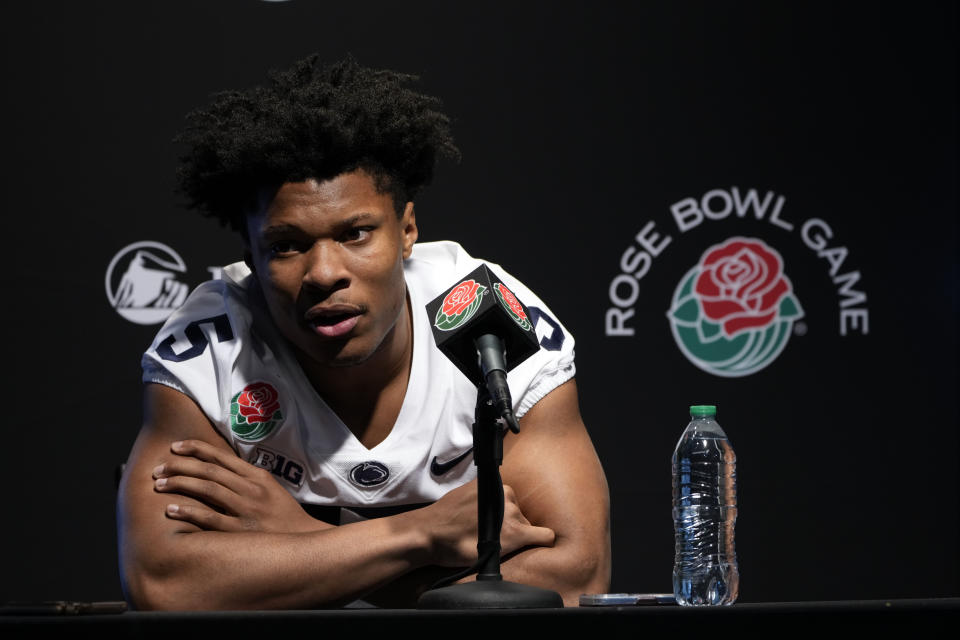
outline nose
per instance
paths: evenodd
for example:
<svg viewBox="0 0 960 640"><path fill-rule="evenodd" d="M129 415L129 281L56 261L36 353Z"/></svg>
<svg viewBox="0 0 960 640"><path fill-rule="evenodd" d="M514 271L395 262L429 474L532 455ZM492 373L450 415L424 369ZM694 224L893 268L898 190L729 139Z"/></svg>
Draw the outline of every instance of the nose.
<svg viewBox="0 0 960 640"><path fill-rule="evenodd" d="M349 285L350 278L342 248L338 243L318 240L307 253L307 263L303 278L303 283L305 287L327 291L331 291L343 288Z"/></svg>

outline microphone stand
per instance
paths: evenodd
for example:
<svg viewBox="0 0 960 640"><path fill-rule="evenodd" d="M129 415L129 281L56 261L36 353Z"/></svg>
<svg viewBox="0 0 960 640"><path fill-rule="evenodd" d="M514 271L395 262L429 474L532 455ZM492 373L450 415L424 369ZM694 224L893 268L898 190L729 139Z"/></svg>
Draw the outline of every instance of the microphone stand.
<svg viewBox="0 0 960 640"><path fill-rule="evenodd" d="M481 383L478 387L478 392L473 429L474 441L474 462L477 467L478 499L478 568L476 581L452 585L427 591L420 596L417 604L419 609L509 609L532 608L563 608L563 600L557 592L503 580L500 570L500 534L504 513L504 497L502 480L499 469L502 463L503 453L502 443L504 432L500 425L500 418L505 418L511 430L519 431L513 414L504 417L490 394L487 384Z"/></svg>

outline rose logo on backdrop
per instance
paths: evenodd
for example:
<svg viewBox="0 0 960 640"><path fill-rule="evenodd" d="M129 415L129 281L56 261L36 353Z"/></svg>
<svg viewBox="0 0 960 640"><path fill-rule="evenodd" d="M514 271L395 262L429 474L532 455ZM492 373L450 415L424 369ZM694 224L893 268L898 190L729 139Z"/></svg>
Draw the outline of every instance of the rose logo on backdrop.
<svg viewBox="0 0 960 640"><path fill-rule="evenodd" d="M232 397L230 409L230 422L231 430L239 439L250 442L261 440L265 438L283 421L284 417L281 411L278 392L273 386L265 382L255 382L248 385L240 392Z"/></svg>
<svg viewBox="0 0 960 640"><path fill-rule="evenodd" d="M687 272L675 290L670 310L667 314L675 340L686 357L699 368L712 374L725 377L741 377L757 372L773 362L784 348L792 332L793 322L805 315L783 270L783 261L779 253L758 239L736 236L706 250L698 264Z"/></svg>
<svg viewBox="0 0 960 640"><path fill-rule="evenodd" d="M455 286L446 296L435 317L434 326L441 331L449 331L470 319L479 307L483 296L486 292L486 287L471 279L462 282Z"/></svg>
<svg viewBox="0 0 960 640"><path fill-rule="evenodd" d="M177 276L186 272L186 265L180 256L169 247L159 242L141 241L126 246L115 255L108 266L105 280L107 297L111 304L122 317L137 324L149 325L162 323L183 303L189 292L188 285L178 280Z"/></svg>

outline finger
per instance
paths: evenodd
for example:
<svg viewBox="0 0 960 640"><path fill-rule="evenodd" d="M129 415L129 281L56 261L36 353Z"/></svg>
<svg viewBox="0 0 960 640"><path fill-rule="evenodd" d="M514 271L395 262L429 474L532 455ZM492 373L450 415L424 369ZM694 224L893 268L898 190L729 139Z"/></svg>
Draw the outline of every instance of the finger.
<svg viewBox="0 0 960 640"><path fill-rule="evenodd" d="M555 542L555 532L549 528L529 525L527 526L519 527L503 537L501 548L501 555L506 555L523 548L528 547L552 547Z"/></svg>
<svg viewBox="0 0 960 640"><path fill-rule="evenodd" d="M193 457L185 456L175 456L174 458L154 468L152 474L153 479L168 478L176 476L186 476L218 483L238 494L244 495L251 490L251 482L237 474L215 463L205 462Z"/></svg>
<svg viewBox="0 0 960 640"><path fill-rule="evenodd" d="M251 469L258 469L241 459L232 452L228 452L203 441L190 439L171 443L171 450L175 453L182 456L192 456L200 460L216 464L237 474L243 476L248 475Z"/></svg>
<svg viewBox="0 0 960 640"><path fill-rule="evenodd" d="M529 544L534 546L551 547L554 545L556 536L555 532L550 527L528 526Z"/></svg>
<svg viewBox="0 0 960 640"><path fill-rule="evenodd" d="M229 532L238 531L242 529L237 519L232 517L221 514L207 507L198 505L168 504L164 513L170 518L191 523L205 530L211 530Z"/></svg>
<svg viewBox="0 0 960 640"><path fill-rule="evenodd" d="M231 513L238 513L241 509L242 497L220 484L215 482L184 476L174 476L167 478L158 478L154 484L156 490L163 493L175 493L193 497L209 505L219 507Z"/></svg>
<svg viewBox="0 0 960 640"><path fill-rule="evenodd" d="M516 504L505 500L504 507L504 522L517 522L526 525L530 525L529 521Z"/></svg>

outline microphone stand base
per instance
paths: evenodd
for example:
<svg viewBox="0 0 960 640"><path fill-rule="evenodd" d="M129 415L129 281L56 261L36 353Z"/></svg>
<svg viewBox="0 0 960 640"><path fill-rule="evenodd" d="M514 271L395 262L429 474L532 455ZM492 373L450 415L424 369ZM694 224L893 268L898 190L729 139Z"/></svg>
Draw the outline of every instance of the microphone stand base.
<svg viewBox="0 0 960 640"><path fill-rule="evenodd" d="M478 580L473 582L457 584L428 591L421 595L417 604L417 609L513 609L564 608L561 596L556 592L527 585L501 580Z"/></svg>

